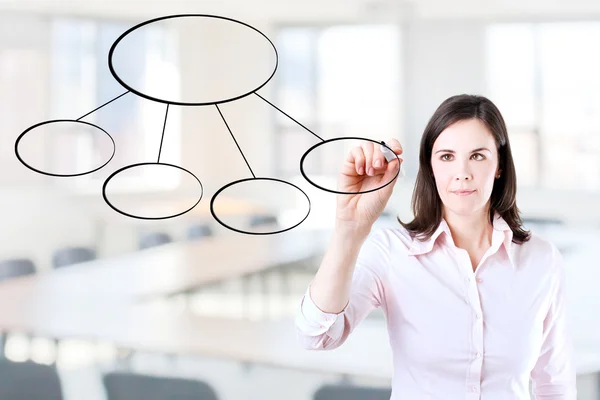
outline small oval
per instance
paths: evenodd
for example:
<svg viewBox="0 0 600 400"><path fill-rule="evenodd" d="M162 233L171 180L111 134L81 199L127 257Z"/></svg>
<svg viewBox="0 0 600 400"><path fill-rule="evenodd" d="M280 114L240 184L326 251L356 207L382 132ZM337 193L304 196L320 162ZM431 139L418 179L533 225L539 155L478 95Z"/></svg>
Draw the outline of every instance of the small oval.
<svg viewBox="0 0 600 400"><path fill-rule="evenodd" d="M359 145L358 141L367 141L372 142L378 147L382 143L372 139L359 137L339 137L331 139L325 140L314 145L305 152L302 157L300 163L300 170L302 175L309 183L318 188L325 191L338 194L360 194L367 193L379 190L393 182L398 176L401 168L397 168L396 173L392 179L380 186L369 190L354 192L344 192L324 187L316 183L316 179L310 179L307 174L306 170L311 170L322 175L324 173L338 173L347 155L355 145ZM329 179L332 185L337 184L338 175L335 179ZM313 152L318 149L322 152ZM323 180L321 175L319 180ZM342 141L348 141L343 144ZM391 151L387 145L385 146Z"/></svg>
<svg viewBox="0 0 600 400"><path fill-rule="evenodd" d="M289 182L273 178L248 178L232 182L220 188L213 196L210 203L210 211L217 222L228 229L240 233L254 235L264 235L281 233L293 229L302 223L309 216L311 207L310 200L304 191L297 186ZM250 215L246 218L226 221L224 217L219 217L218 196L227 190L231 191L238 190L237 194L223 196L230 198L239 198L246 195L253 198L249 203L257 204L261 201L268 203L266 207L256 207L248 211ZM284 218L282 214L272 212L268 210L277 208L286 203L292 203L297 206ZM222 212L227 215L226 208L222 207Z"/></svg>
<svg viewBox="0 0 600 400"><path fill-rule="evenodd" d="M35 172L45 175L57 177L75 177L92 173L106 166L112 159L115 153L115 143L110 134L98 126L84 121L61 119L41 122L30 127L20 134L15 143L15 153L18 160L26 167ZM52 165L52 171L48 171L48 164ZM50 162L46 161L47 157L52 158ZM47 155L42 153L50 151Z"/></svg>
<svg viewBox="0 0 600 400"><path fill-rule="evenodd" d="M105 181L102 188L102 195L107 205L117 212L128 217L146 220L159 220L177 217L190 211L201 201L203 193L203 187L199 179L192 173L188 170L176 165L165 163L147 162L132 164L121 168L112 173ZM155 183L159 181L167 182L186 179L198 185L198 193L186 199L180 199L158 203L133 204L128 200L128 196L123 196L113 195L114 199L111 201L109 198L111 182L114 188L124 187L128 185L127 179L143 179L143 177L150 179ZM139 170L143 169L152 168L151 173L142 174ZM181 184L190 187L189 182ZM120 185L118 179L123 179Z"/></svg>

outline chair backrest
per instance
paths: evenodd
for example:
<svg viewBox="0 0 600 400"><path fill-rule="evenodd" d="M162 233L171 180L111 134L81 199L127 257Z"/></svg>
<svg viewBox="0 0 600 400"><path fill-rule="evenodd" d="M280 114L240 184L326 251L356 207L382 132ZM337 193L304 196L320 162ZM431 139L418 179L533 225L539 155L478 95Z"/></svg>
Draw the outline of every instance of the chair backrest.
<svg viewBox="0 0 600 400"><path fill-rule="evenodd" d="M390 400L391 396L391 388L370 387L347 385L324 385L315 392L313 396L313 400Z"/></svg>
<svg viewBox="0 0 600 400"><path fill-rule="evenodd" d="M139 248L142 249L158 246L169 243L173 241L170 235L166 233L162 232L153 232L147 233L141 235L139 242Z"/></svg>
<svg viewBox="0 0 600 400"><path fill-rule="evenodd" d="M21 400L63 400L63 395L60 380L56 368L52 366L37 364L31 361L25 362L12 362L5 359L0 360L0 399Z"/></svg>
<svg viewBox="0 0 600 400"><path fill-rule="evenodd" d="M205 224L195 224L188 227L187 234L187 239L198 239L204 237L209 237L215 235L212 229L209 225Z"/></svg>
<svg viewBox="0 0 600 400"><path fill-rule="evenodd" d="M55 251L52 258L52 264L54 268L58 268L88 261L95 260L96 258L96 252L94 249L86 247L65 247L67 248L62 248Z"/></svg>
<svg viewBox="0 0 600 400"><path fill-rule="evenodd" d="M385 209L384 209L378 218L389 219L393 217L393 212L389 210Z"/></svg>
<svg viewBox="0 0 600 400"><path fill-rule="evenodd" d="M35 273L35 266L32 260L25 258L14 258L16 259L11 259L0 261L0 281L20 276L27 275Z"/></svg>
<svg viewBox="0 0 600 400"><path fill-rule="evenodd" d="M565 221L558 218L548 217L523 217L522 220L523 224L527 226L531 225L538 226L561 226L565 225Z"/></svg>
<svg viewBox="0 0 600 400"><path fill-rule="evenodd" d="M203 381L178 378L162 377L131 373L127 372L112 372L103 376L103 382L108 400L219 400L213 388Z"/></svg>
<svg viewBox="0 0 600 400"><path fill-rule="evenodd" d="M273 215L263 214L256 214L258 215L254 215L250 216L250 218L249 223L250 227L255 227L263 225L278 224L278 221L277 216Z"/></svg>

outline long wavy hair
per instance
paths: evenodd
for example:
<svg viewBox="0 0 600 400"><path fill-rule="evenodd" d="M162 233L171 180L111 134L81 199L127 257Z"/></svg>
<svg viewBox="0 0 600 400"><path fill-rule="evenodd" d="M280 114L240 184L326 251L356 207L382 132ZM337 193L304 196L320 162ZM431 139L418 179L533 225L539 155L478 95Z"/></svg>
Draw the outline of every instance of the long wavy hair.
<svg viewBox="0 0 600 400"><path fill-rule="evenodd" d="M429 121L421 138L419 158L419 168L411 203L414 219L407 223L402 222L398 216L398 221L409 233L414 238L421 240L428 240L437 229L442 219L442 201L438 194L431 164L431 157L433 145L438 136L448 127L454 123L462 120L477 119L485 124L494 137L498 154L500 177L495 180L490 199L489 210L489 221L492 225L495 211L506 221L513 233L512 241L518 244L522 244L530 239L531 233L523 228L519 210L516 203L517 178L505 122L498 108L486 97L474 95L461 94L449 98L442 102Z"/></svg>

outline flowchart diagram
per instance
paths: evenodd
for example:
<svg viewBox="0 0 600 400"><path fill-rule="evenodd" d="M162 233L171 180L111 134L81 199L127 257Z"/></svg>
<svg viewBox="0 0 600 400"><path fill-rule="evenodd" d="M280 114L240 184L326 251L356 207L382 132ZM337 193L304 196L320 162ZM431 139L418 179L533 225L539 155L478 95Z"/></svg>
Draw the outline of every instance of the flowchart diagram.
<svg viewBox="0 0 600 400"><path fill-rule="evenodd" d="M313 150L333 142L345 140L359 140L377 143L385 153L389 162L393 156L397 157L385 143L368 138L358 137L340 137L324 139L257 92L271 80L276 73L279 61L277 50L274 44L265 34L248 24L237 20L221 16L205 14L178 14L151 19L134 26L121 34L112 45L108 54L108 65L111 75L127 90L77 119L58 119L41 122L28 128L17 137L15 144L15 155L24 166L37 173L59 178L67 178L89 174L107 166L114 157L116 146L113 137L103 128L82 119L128 94L133 94L148 100L165 104L165 116L156 161L131 164L116 170L105 180L102 189L102 196L107 205L116 212L130 218L150 220L168 219L180 216L190 211L200 203L204 190L200 179L192 172L178 165L161 162L161 155L170 106L213 106L218 113L246 164L252 176L227 183L215 192L210 201L210 212L217 222L226 228L244 234L259 235L281 233L296 227L306 220L310 213L310 200L303 190L290 182L272 177L260 177L255 174L219 106L221 104L235 101L248 96L255 96L260 99L316 137L320 141L306 150L301 158L299 167L302 175L311 185L328 192L338 194L360 194L376 191L392 183L398 176L402 169L398 168L392 179L379 187L361 192L343 192L321 186L309 177L305 171L305 162L307 157ZM115 53L119 51L119 47L127 38L145 27L171 20L172 19L191 19L200 24L204 22L217 20L223 23L234 24L238 28L247 29L249 34L260 35L272 49L275 61L272 71L266 80L250 90L244 90L237 95L226 98L215 99L211 101L190 99L185 101L158 94L145 92L127 82L113 62ZM307 214L295 225L268 232L251 232L225 223L214 210L215 199L225 190L237 184L261 181L275 182L279 184L292 186L306 197L308 206ZM150 217L131 213L119 208L110 200L106 189L110 181L127 170L148 165L158 165L183 172L193 177L200 187L200 197L192 206L176 214ZM102 164L94 169L65 174L49 172L33 166L23 158L18 148L23 138L34 130L52 124L56 127L78 124L82 124L88 129L92 127L108 137L112 144L112 152Z"/></svg>

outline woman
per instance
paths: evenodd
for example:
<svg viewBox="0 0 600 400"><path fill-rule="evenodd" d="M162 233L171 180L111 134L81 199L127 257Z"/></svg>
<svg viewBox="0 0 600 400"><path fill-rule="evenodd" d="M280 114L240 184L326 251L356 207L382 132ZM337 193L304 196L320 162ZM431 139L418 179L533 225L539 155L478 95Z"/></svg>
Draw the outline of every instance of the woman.
<svg viewBox="0 0 600 400"><path fill-rule="evenodd" d="M430 119L421 141L418 173L412 203L414 219L395 228L370 229L390 198L394 183L372 192L354 195L338 195L335 225L330 245L314 278L301 301L296 320L299 340L306 349L332 349L341 345L357 325L376 307L383 307L393 356L392 400L451 399L481 399L492 400L529 399L529 378L537 399L576 399L575 374L572 358L572 346L565 315L565 273L561 255L553 244L522 229L515 198L517 183L506 127L500 112L490 100L481 96L459 95L445 100ZM370 143L352 149L345 160L339 178L339 191L356 193L383 186L395 176L398 160L386 161L377 145ZM386 143L399 156L403 148L396 139Z"/></svg>

